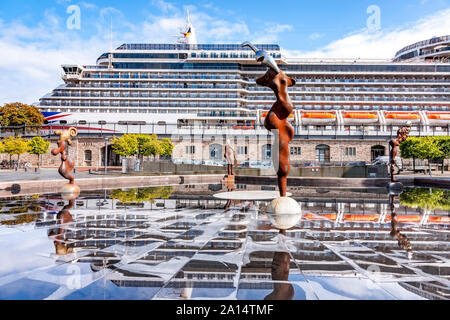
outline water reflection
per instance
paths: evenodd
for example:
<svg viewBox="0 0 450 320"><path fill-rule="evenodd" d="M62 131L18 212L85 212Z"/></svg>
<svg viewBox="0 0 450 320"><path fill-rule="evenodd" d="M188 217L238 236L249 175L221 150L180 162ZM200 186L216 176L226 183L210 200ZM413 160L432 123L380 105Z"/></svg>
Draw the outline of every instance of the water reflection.
<svg viewBox="0 0 450 320"><path fill-rule="evenodd" d="M56 220L57 227L50 229L48 233L48 237L54 240L53 242L55 247L56 255L65 255L73 252L73 246L70 244L65 242L64 239L66 229L65 228L66 225L74 221L72 216L69 210L73 208L75 199L72 199L57 213Z"/></svg>
<svg viewBox="0 0 450 320"><path fill-rule="evenodd" d="M288 190L302 206L303 215L288 228L280 228L275 219L263 212L269 202L259 201L232 202L224 211L226 200L217 200L211 195L222 190L205 185L180 185L171 187L170 193L165 189L104 190L84 192L73 202L62 201L57 195L0 199L0 261L8 261L0 264L0 299L32 298L85 299L365 299L441 299L449 297L450 247L447 234L450 226L449 212L442 209L423 209L402 204L402 198L392 197L383 192L361 192L327 189L327 194L310 189L292 187ZM78 269L83 281L74 289L65 283ZM271 186L235 185L236 190L266 190ZM35 214L33 219L23 220L22 214ZM414 255L407 258L404 252L412 252L414 247Z"/></svg>
<svg viewBox="0 0 450 320"><path fill-rule="evenodd" d="M273 283L274 288L272 292L263 299L267 300L292 300L294 296L294 288L291 283L286 283L289 277L290 266L291 258L289 252L275 252L273 258L272 262L271 271L272 280L277 281ZM280 230L280 235L286 236L286 230ZM277 282L282 281L284 282Z"/></svg>
<svg viewBox="0 0 450 320"><path fill-rule="evenodd" d="M407 251L408 256L411 260L412 256L413 250L410 242L407 236L401 233L398 226L397 215L395 211L395 200L396 196L391 194L389 197L390 206L391 214L391 230L390 235L395 238L396 238L398 242L398 246L402 249Z"/></svg>

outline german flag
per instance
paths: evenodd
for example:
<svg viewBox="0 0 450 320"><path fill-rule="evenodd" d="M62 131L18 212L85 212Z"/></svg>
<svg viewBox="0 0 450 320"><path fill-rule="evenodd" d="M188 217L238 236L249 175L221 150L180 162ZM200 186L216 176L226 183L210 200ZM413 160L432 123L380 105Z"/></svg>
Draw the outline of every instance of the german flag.
<svg viewBox="0 0 450 320"><path fill-rule="evenodd" d="M191 28L190 26L188 30L185 34L184 32L184 37L186 37L190 35L191 33Z"/></svg>

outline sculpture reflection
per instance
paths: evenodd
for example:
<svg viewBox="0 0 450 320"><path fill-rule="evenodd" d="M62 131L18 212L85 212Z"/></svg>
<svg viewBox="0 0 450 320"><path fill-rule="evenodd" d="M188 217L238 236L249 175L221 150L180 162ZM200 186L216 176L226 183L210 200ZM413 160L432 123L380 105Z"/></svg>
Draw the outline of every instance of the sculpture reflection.
<svg viewBox="0 0 450 320"><path fill-rule="evenodd" d="M271 275L273 281L288 281L289 274L290 268L290 252L275 252L274 255L271 268ZM264 300L292 300L295 292L292 284L285 282L274 282L273 285L274 288L272 292L265 297ZM286 230L281 229L280 232L281 235L286 236Z"/></svg>
<svg viewBox="0 0 450 320"><path fill-rule="evenodd" d="M69 210L73 207L74 203L74 199L69 200L68 204L63 207L61 211L58 212L57 217L57 227L49 230L48 237L54 239L54 243L55 249L57 255L64 255L68 254L73 253L73 247L69 244L64 241L65 227L64 229L65 224L70 223L74 221L72 216Z"/></svg>
<svg viewBox="0 0 450 320"><path fill-rule="evenodd" d="M390 233L391 237L392 237L397 239L399 248L406 250L408 257L408 258L412 258L412 253L413 253L411 244L409 240L405 235L401 234L398 228L397 215L396 216L394 201L395 203L395 195L390 195L389 197L391 216L391 231Z"/></svg>

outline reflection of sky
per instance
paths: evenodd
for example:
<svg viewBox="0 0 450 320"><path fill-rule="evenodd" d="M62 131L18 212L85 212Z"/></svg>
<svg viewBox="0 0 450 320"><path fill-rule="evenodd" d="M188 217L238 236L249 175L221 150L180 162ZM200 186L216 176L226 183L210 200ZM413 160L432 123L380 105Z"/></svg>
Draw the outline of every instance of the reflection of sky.
<svg viewBox="0 0 450 320"><path fill-rule="evenodd" d="M349 299L372 300L390 300L394 298L371 281L369 279L359 278L321 277L307 276L308 281L315 292L321 300L345 300Z"/></svg>
<svg viewBox="0 0 450 320"><path fill-rule="evenodd" d="M24 232L18 232L12 233L6 236L0 236L0 285L2 282L1 276L2 277L11 273L18 273L53 264L53 259L49 256L55 253L55 248L52 240L48 238L46 229L35 229Z"/></svg>

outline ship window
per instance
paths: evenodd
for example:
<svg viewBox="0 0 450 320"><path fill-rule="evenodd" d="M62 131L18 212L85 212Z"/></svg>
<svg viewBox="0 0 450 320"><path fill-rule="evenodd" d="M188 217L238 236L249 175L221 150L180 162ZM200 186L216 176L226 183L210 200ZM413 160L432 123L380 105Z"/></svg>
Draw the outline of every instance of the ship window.
<svg viewBox="0 0 450 320"><path fill-rule="evenodd" d="M166 125L166 122L164 121L158 121L158 123L156 124L161 125Z"/></svg>
<svg viewBox="0 0 450 320"><path fill-rule="evenodd" d="M98 124L101 125L105 125L106 123L106 121L102 120L98 121Z"/></svg>
<svg viewBox="0 0 450 320"><path fill-rule="evenodd" d="M77 123L84 125L87 123L85 120L81 120Z"/></svg>
<svg viewBox="0 0 450 320"><path fill-rule="evenodd" d="M60 120L59 123L62 124L67 124L67 121L65 120Z"/></svg>

